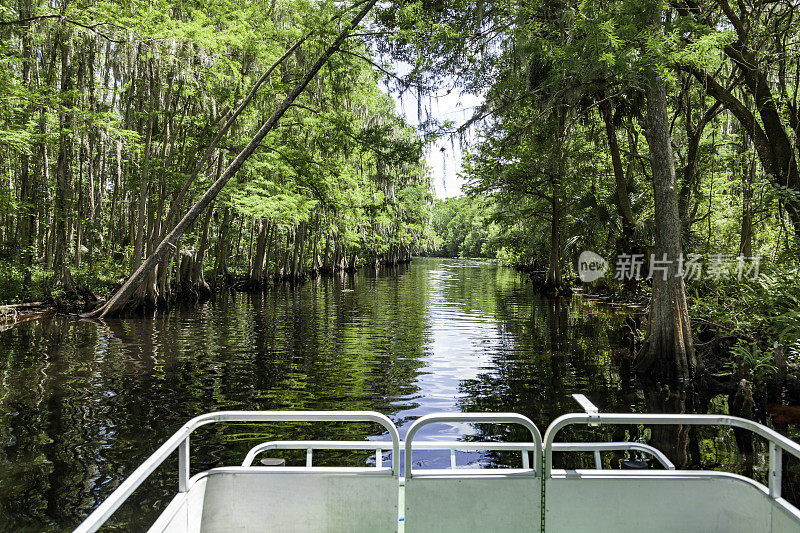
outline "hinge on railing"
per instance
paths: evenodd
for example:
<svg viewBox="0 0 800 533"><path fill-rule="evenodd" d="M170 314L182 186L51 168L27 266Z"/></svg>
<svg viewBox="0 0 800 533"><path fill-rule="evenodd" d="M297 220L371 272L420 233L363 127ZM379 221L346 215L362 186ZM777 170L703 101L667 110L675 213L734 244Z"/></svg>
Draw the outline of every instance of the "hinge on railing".
<svg viewBox="0 0 800 533"><path fill-rule="evenodd" d="M581 406L589 417L588 426L600 426L599 410L585 395L581 394L573 394L572 396Z"/></svg>

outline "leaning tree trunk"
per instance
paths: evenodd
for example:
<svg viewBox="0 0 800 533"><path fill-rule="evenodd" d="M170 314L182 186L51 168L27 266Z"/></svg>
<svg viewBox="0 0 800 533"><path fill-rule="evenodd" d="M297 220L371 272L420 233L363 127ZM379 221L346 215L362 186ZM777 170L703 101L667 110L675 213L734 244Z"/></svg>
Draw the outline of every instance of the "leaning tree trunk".
<svg viewBox="0 0 800 533"><path fill-rule="evenodd" d="M172 220L176 217L186 194L197 177L211 158L223 136L227 133L242 112L250 103L260 87L268 78L272 72L298 49L308 36L304 36L293 45L258 79L245 98L226 120L224 115L221 119L225 119L224 123L211 142L206 148L201 159L197 163L173 202L167 215L165 223L168 227L172 224Z"/></svg>
<svg viewBox="0 0 800 533"><path fill-rule="evenodd" d="M231 163L220 178L216 180L180 221L166 236L148 257L103 307L82 316L93 318L101 318L119 313L148 274L152 271L169 248L174 246L177 240L212 201L231 178L259 146L264 138L275 126L283 115L333 54L367 14L378 0L369 0L314 64L308 72L261 127L253 138Z"/></svg>
<svg viewBox="0 0 800 533"><path fill-rule="evenodd" d="M653 287L645 341L636 358L635 369L658 379L683 381L689 378L696 364L683 279L679 272L679 260L682 253L680 220L675 169L670 136L670 125L667 106L666 86L654 68L648 68L646 88L647 110L645 134L650 150L650 161L652 170L655 214L655 251L654 258L665 271L655 270L653 276ZM652 23L657 29L661 27L661 7L654 8Z"/></svg>

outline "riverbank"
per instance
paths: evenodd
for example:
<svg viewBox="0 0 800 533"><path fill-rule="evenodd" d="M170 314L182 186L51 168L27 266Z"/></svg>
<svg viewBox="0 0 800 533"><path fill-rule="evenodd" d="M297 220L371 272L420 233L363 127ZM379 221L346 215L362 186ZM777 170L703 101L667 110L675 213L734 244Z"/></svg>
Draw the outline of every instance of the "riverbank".
<svg viewBox="0 0 800 533"><path fill-rule="evenodd" d="M800 290L794 282L798 275L797 270L768 264L756 280L719 279L688 283L688 300L696 353L701 364L703 396L714 393L725 393L733 400L738 394L746 410L754 410L765 414L775 406L800 403L800 311ZM76 314L96 308L122 284L124 278L115 276L113 272L124 270L120 264L106 263L75 271L74 279L79 291L69 296L57 291L48 292L48 277L40 271L33 273L26 293L38 296L31 301L0 305L0 330L8 329L16 324L61 313ZM572 288L554 296L542 288L543 273L526 265L509 265L508 271L517 271L534 292L543 296L569 299L574 294L580 294L582 299L618 307L626 315L619 331L621 341L627 348L627 357L633 359L645 337L649 291L646 283L638 282L632 292L628 286L605 283L582 284L576 279ZM370 270L393 266L372 262L360 262L346 269L316 268L292 276L267 278L257 284L248 273L231 273L212 282L205 292L190 291L174 295L164 303L171 305L186 301L201 302L220 291L239 291L255 293L276 289L286 284L297 285L309 279L351 275L362 269ZM471 259L496 268L505 268L497 260ZM1 285L8 295L8 287L15 285L6 279ZM22 273L17 273L16 287L20 287Z"/></svg>
<svg viewBox="0 0 800 533"><path fill-rule="evenodd" d="M0 262L0 326L12 324L36 314L46 315L58 312L72 314L82 313L100 306L123 285L128 268L122 264L111 262L71 270L75 290L67 294L59 285L53 286L53 272L37 268L26 270L7 263ZM352 274L362 269L390 268L410 263L411 258L396 258L391 261L381 259L360 261L338 267L319 265L289 274L277 273L257 281L250 273L233 270L215 278L215 270L207 269L201 277L203 287L180 286L161 299L159 307L166 307L171 304L186 301L203 301L219 290L262 291L281 283L297 284L319 277L331 277L338 274Z"/></svg>

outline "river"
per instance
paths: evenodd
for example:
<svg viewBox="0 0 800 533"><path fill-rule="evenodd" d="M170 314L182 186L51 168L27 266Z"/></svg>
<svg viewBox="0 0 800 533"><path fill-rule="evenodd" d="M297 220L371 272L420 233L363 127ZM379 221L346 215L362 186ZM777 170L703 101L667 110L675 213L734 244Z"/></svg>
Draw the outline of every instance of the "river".
<svg viewBox="0 0 800 533"><path fill-rule="evenodd" d="M620 378L615 361L625 349L612 341L629 310L575 297L571 302L549 300L536 296L523 274L490 263L447 259L415 259L410 265L316 280L295 287L277 286L263 294L223 293L202 305L176 308L151 318L116 319L98 323L59 316L20 325L0 334L0 530L70 530L185 420L201 413L220 409L375 410L390 416L403 434L415 417L435 411L514 411L530 417L543 431L556 416L579 409L569 395L583 392L605 411L643 411L643 399L635 383ZM192 440L193 471L220 464L238 464L251 446L266 439L372 438L380 433L366 425L275 424L266 426L203 427ZM138 530L131 523L155 516L177 488L177 460L172 458L113 517L120 530ZM441 438L480 431L471 427L439 425L426 427L425 438ZM449 460L431 451L419 461L435 466ZM498 459L466 453L460 463L479 463ZM332 456L319 461L357 461Z"/></svg>

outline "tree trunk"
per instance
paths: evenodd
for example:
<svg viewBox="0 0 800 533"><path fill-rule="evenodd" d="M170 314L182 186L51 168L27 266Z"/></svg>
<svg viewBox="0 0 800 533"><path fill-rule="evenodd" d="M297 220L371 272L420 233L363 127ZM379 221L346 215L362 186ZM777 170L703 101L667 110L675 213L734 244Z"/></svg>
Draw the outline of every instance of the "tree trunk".
<svg viewBox="0 0 800 533"><path fill-rule="evenodd" d="M323 253L322 263L321 270L330 273L334 272L333 271L331 256L331 245L332 237L330 232L326 232L325 239L325 249Z"/></svg>
<svg viewBox="0 0 800 533"><path fill-rule="evenodd" d="M231 266L233 271L234 277L236 274L239 255L240 246L245 224L243 220L242 222L238 224L239 231L238 232L236 242L233 249L232 254L233 261Z"/></svg>
<svg viewBox="0 0 800 533"><path fill-rule="evenodd" d="M270 259L272 255L273 247L273 241L275 240L275 236L277 223L268 222L267 245L265 252L265 257L263 270L261 276L262 283L266 283L269 279L270 275Z"/></svg>
<svg viewBox="0 0 800 533"><path fill-rule="evenodd" d="M116 147L116 170L114 180L113 190L108 223L107 237L110 244L114 239L115 231L115 226L114 222L118 196L122 181L122 144L120 140L115 143Z"/></svg>
<svg viewBox="0 0 800 533"><path fill-rule="evenodd" d="M566 138L566 120L567 110L565 104L561 104L554 110L554 118L556 126L555 134L551 140L555 141L556 148L549 162L551 172L549 178L551 195L549 199L551 204L549 256L545 282L545 286L548 292L557 293L562 289L561 260L561 237L560 230L562 213L560 202L562 196L561 187L561 181L565 175L566 162L564 149Z"/></svg>
<svg viewBox="0 0 800 533"><path fill-rule="evenodd" d="M152 89L153 82L151 77L151 102L150 111L146 122L145 143L139 183L139 191L137 215L134 249L131 267L132 274L141 266L142 257L145 252L144 247L145 245L144 238L146 226L146 216L149 181L149 165L152 137L153 123L155 116L155 103L154 92Z"/></svg>
<svg viewBox="0 0 800 533"><path fill-rule="evenodd" d="M56 173L56 183L54 209L54 237L53 256L54 284L60 283L67 294L74 295L76 291L67 260L67 219L70 208L69 202L70 194L72 151L73 100L72 59L73 50L68 37L64 35L63 27L57 31L57 45L60 49L61 55L61 91L63 108L59 114L60 120L59 149Z"/></svg>
<svg viewBox="0 0 800 533"><path fill-rule="evenodd" d="M617 200L618 206L622 220L622 236L625 241L625 250L630 250L634 233L635 221L627 188L627 182L622 164L616 130L613 120L612 107L609 98L605 97L600 101L599 106L605 126L614 175Z"/></svg>
<svg viewBox="0 0 800 533"><path fill-rule="evenodd" d="M676 177L670 135L670 125L665 84L654 68L647 68L646 75L647 114L645 121L645 134L649 147L653 182L655 217L655 257L657 261L666 260L666 272L654 271L653 286L645 341L636 358L635 367L637 371L672 380L688 380L696 364L683 279L678 270L682 251ZM653 10L652 25L660 31L661 23L661 4Z"/></svg>
<svg viewBox="0 0 800 533"><path fill-rule="evenodd" d="M548 267L545 284L548 290L557 291L561 289L562 284L562 280L560 264L561 263L560 240L560 214L559 197L556 186L554 181L553 190L553 194L551 198L551 233L549 247L549 258Z"/></svg>
<svg viewBox="0 0 800 533"><path fill-rule="evenodd" d="M312 254L311 267L311 273L312 277L316 277L318 275L320 266L319 264L318 251L318 247L320 234L319 227L319 216L315 217L315 222L313 226L314 235L313 240Z"/></svg>
<svg viewBox="0 0 800 533"><path fill-rule="evenodd" d="M746 150L745 142L745 138L742 145L742 153L740 153L742 173L742 217L739 252L741 256L752 257L753 223L752 205L753 191L753 184L755 176L756 165L755 160L748 161L749 155Z"/></svg>
<svg viewBox="0 0 800 533"><path fill-rule="evenodd" d="M280 232L276 227L275 242L274 261L274 265L273 280L280 280L282 272L282 267L283 263L281 259L281 251L280 246L281 236ZM287 235L289 231L287 227ZM287 242L288 240L288 234L287 236Z"/></svg>
<svg viewBox="0 0 800 533"><path fill-rule="evenodd" d="M227 280L228 274L227 262L228 256L228 236L230 211L230 207L225 207L223 216L218 233L216 257L214 271L214 275L215 285L218 278L223 278L223 283Z"/></svg>
<svg viewBox="0 0 800 533"><path fill-rule="evenodd" d="M291 275L294 282L302 277L304 247L306 228L306 222L301 222L298 226L295 236L294 249L292 260L292 271Z"/></svg>
<svg viewBox="0 0 800 533"><path fill-rule="evenodd" d="M254 284L260 286L262 281L264 257L266 250L266 244L269 227L268 223L263 219L259 219L259 230L257 240L256 248L249 274L250 281Z"/></svg>
<svg viewBox="0 0 800 533"><path fill-rule="evenodd" d="M198 248L195 253L191 278L192 288L197 294L199 298L206 298L211 292L210 288L205 280L203 267L211 219L213 212L213 203L207 210L205 218L202 224L202 230L201 237L198 244Z"/></svg>
<svg viewBox="0 0 800 533"><path fill-rule="evenodd" d="M30 173L30 165L28 153L23 152L20 157L20 197L21 203L18 230L18 257L26 270L24 285L27 291L31 275L30 269L35 255L33 234L36 218L36 188L33 177ZM22 79L24 87L31 87L31 61L33 44L32 33L28 31L22 31ZM30 18L31 10L31 0L23 0L20 4L20 19ZM26 114L31 117L34 113L34 104L28 104Z"/></svg>
<svg viewBox="0 0 800 533"><path fill-rule="evenodd" d="M287 228L287 234L286 245L282 262L281 274L281 278L286 279L290 274L290 261L292 249L291 245L293 241L292 237L295 232L296 234L296 227L294 228Z"/></svg>

